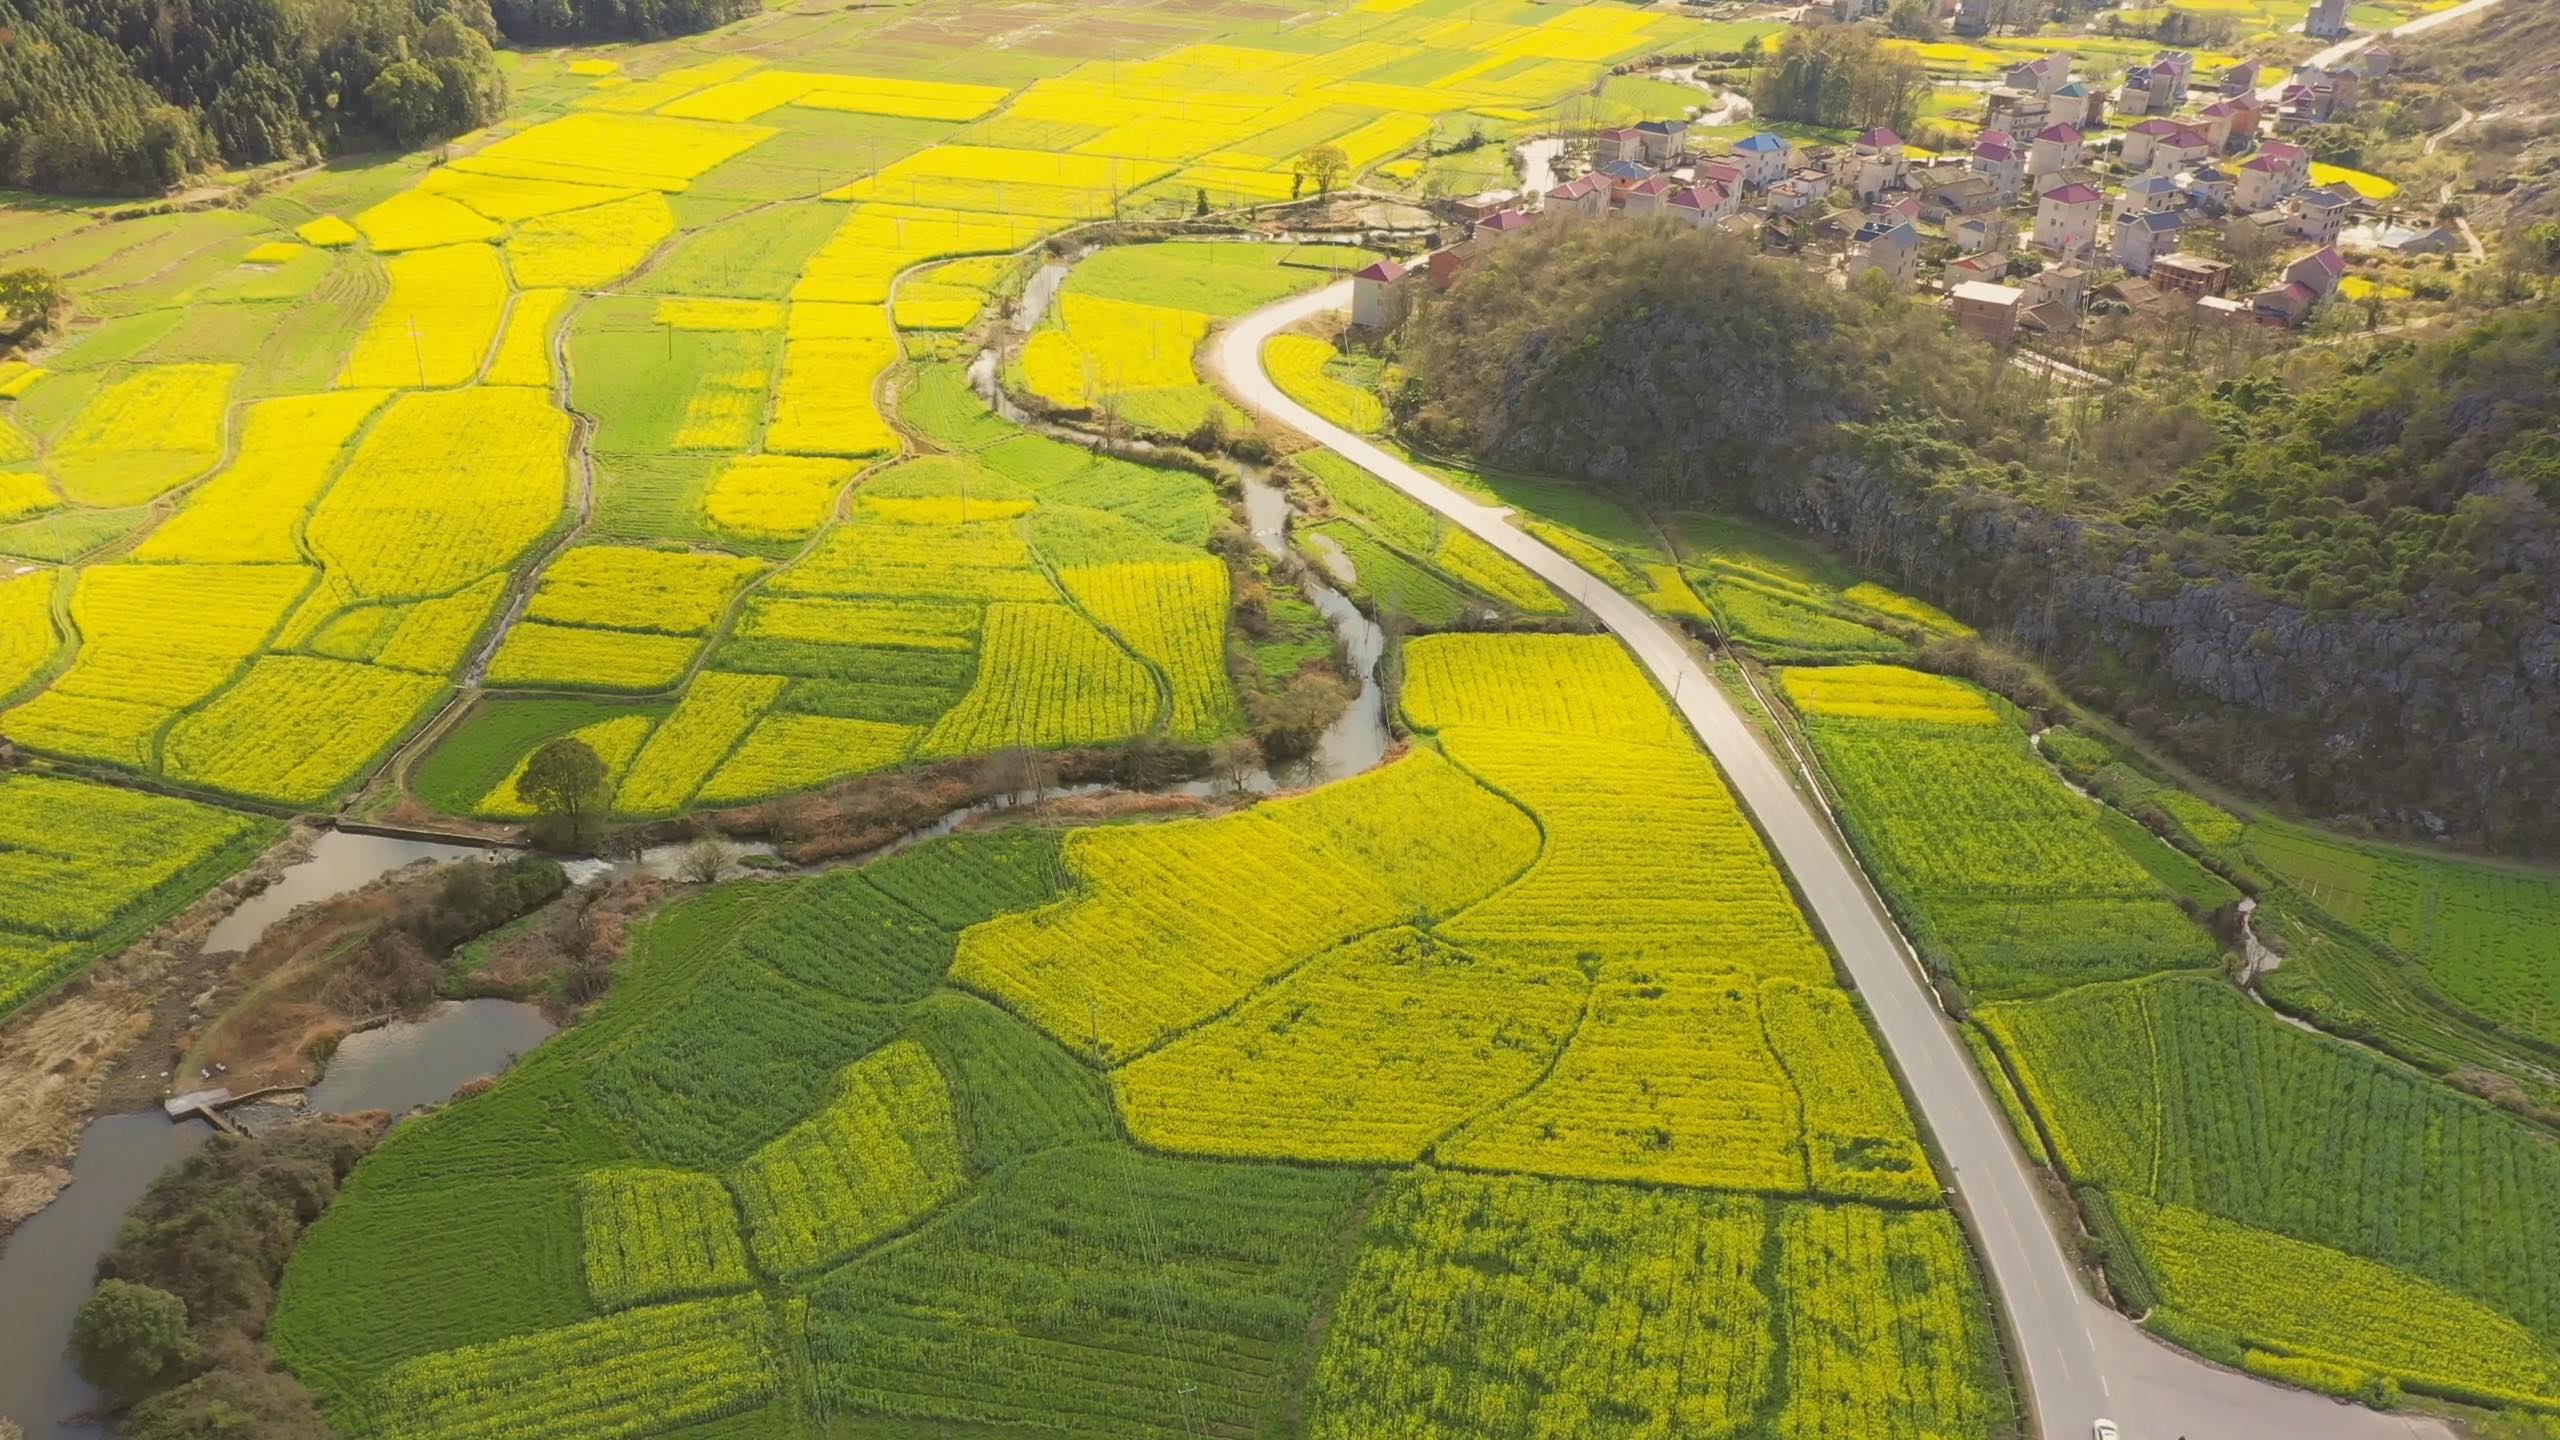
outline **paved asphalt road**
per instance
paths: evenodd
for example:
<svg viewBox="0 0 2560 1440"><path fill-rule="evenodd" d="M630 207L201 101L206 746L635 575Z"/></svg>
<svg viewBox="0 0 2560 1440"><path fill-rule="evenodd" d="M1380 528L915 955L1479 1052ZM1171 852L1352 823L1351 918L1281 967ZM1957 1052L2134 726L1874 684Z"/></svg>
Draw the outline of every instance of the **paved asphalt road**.
<svg viewBox="0 0 2560 1440"><path fill-rule="evenodd" d="M1349 304L1347 280L1235 321L1211 343L1211 367L1245 406L1322 444L1445 515L1579 600L1649 668L1708 747L1792 873L1873 1014L1943 1154L2025 1358L2025 1377L2045 1440L2087 1440L2098 1418L2115 1419L2127 1440L2380 1440L2392 1437L2451 1437L2443 1426L2378 1414L2216 1369L2159 1344L2083 1291L2021 1152L1895 927L1826 819L1787 779L1777 761L1679 639L1641 607L1503 519L1508 512L1481 504L1359 436L1326 422L1282 394L1260 364L1264 340L1308 317ZM1842 1440L1904 1440L1900 1437L1838 1437Z"/></svg>

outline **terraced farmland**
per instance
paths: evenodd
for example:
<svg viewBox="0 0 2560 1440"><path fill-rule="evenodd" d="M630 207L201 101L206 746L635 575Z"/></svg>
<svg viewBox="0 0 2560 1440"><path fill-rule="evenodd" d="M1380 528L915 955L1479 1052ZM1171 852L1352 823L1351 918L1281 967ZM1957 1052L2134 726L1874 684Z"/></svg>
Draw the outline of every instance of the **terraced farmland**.
<svg viewBox="0 0 2560 1440"><path fill-rule="evenodd" d="M1594 8L1459 19L1430 0L1414 9L1101 29L1090 46L1035 44L1005 65L876 10L829 16L779 65L727 53L727 37L661 44L604 59L530 52L516 69L517 115L443 154L285 179L244 207L111 220L102 212L0 212L0 250L61 273L76 307L68 338L0 383L11 469L0 491L0 553L63 572L13 581L0 648L0 734L37 755L122 770L208 797L319 811L412 799L449 813L506 818L505 779L552 733L604 742L627 816L760 800L880 770L1007 747L1112 744L1147 731L1203 743L1238 734L1246 717L1229 675L1227 568L1203 548L1224 507L1206 481L1018 433L908 360L905 338L967 326L1043 240L1098 218L1179 215L1287 195L1302 152L1330 143L1358 170L1392 159L1456 115L1507 134L1623 57L1682 43L1691 22ZM1204 326L1370 259L1348 247L1235 243L1125 247L1080 264L1028 359L1144 422L1182 430L1224 409L1190 368ZM1555 603L1484 555L1455 565L1529 610ZM556 703L590 707L562 731L478 720ZM327 743L270 755L273 727L326 721ZM430 727L437 750L409 757L403 741Z"/></svg>
<svg viewBox="0 0 2560 1440"><path fill-rule="evenodd" d="M1565 1425L1816 1435L1874 1424L1958 1437L2009 1433L1985 1305L1892 1078L1755 835L1627 656L1603 639L1451 636L1416 641L1412 715L1436 740L1366 776L1213 819L1087 829L1014 828L932 842L859 869L701 891L654 916L602 1013L544 1047L486 1093L402 1128L359 1171L292 1261L276 1325L277 1350L353 1434L645 1435L721 1417L762 1436L915 1425L1111 1436L1268 1431L1300 1411L1325 1436L1507 1428L1534 1403ZM1653 851L1660 865L1595 907L1573 876ZM1683 777L1649 804L1618 788L1640 771ZM541 1364L579 1366L577 1387L531 1386ZM1476 1259L1497 1252L1516 1272L1496 1291ZM1590 1254L1627 1280L1593 1289ZM1649 1375L1599 1393L1592 1376Z"/></svg>

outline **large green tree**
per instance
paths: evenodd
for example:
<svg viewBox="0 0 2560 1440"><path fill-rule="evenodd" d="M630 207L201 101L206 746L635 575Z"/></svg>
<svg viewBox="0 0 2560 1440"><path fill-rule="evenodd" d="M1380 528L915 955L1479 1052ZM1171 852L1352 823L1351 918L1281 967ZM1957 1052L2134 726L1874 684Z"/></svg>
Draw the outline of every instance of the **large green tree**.
<svg viewBox="0 0 2560 1440"><path fill-rule="evenodd" d="M113 1397L126 1398L142 1393L181 1364L189 1341L187 1308L177 1296L151 1286L111 1279L103 1281L75 1319L71 1344L72 1357L81 1374Z"/></svg>
<svg viewBox="0 0 2560 1440"><path fill-rule="evenodd" d="M517 798L536 812L536 833L548 845L582 849L591 842L605 802L606 767L593 748L572 736L548 741L530 757L515 786Z"/></svg>

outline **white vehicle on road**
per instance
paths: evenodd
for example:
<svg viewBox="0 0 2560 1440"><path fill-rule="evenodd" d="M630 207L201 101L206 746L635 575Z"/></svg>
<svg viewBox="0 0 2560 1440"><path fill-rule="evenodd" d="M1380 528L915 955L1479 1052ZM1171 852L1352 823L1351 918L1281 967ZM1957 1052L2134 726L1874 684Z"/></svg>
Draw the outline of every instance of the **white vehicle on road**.
<svg viewBox="0 0 2560 1440"><path fill-rule="evenodd" d="M2118 1428L2111 1420L2100 1419L2095 1422L2093 1440L2120 1440Z"/></svg>

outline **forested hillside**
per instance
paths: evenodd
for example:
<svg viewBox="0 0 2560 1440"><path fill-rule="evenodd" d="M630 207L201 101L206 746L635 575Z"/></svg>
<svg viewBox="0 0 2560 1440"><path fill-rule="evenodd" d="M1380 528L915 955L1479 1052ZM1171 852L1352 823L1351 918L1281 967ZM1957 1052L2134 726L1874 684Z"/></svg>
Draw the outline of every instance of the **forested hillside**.
<svg viewBox="0 0 2560 1440"><path fill-rule="evenodd" d="M1638 242L1618 232L1539 236L1502 246L1409 330L1403 416L1423 438L1508 465L1572 474L1662 502L1741 505L1816 532L1978 624L2022 641L2076 691L2235 782L2310 812L2536 850L2560 845L2560 819L2535 800L2560 786L2560 482L2560 308L2548 302L2486 321L2454 340L2388 347L2365 358L2305 350L2262 375L2218 386L2054 398L1919 307L1861 291L1844 293L1710 237L1664 232Z"/></svg>
<svg viewBox="0 0 2560 1440"><path fill-rule="evenodd" d="M414 0L211 0L183 7L147 0L0 0L0 184L73 193L148 193L205 168L419 143L484 125L503 112L507 93L491 47L501 37L524 41L657 35L720 24L749 8L737 0L499 0Z"/></svg>

